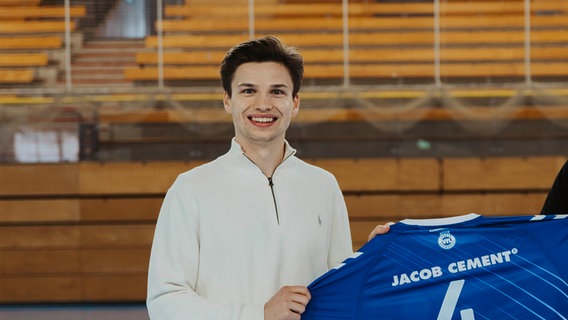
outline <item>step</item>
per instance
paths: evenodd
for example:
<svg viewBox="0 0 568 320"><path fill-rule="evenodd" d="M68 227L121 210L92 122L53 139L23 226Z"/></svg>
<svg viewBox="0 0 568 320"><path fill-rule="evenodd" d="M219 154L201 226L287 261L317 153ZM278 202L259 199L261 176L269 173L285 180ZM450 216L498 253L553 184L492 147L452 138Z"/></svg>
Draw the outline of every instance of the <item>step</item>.
<svg viewBox="0 0 568 320"><path fill-rule="evenodd" d="M137 65L135 60L96 60L82 60L78 61L74 61L71 68L77 69L75 68L83 69L95 67L100 68L111 67L115 68L120 67L118 68L129 67L136 67Z"/></svg>
<svg viewBox="0 0 568 320"><path fill-rule="evenodd" d="M73 86L78 85L87 86L96 86L113 85L113 90L115 87L115 85L119 85L122 87L134 87L134 84L130 81L122 79L115 78L115 79L104 78L100 79L95 79L91 78L87 79L72 77L72 82L71 80ZM65 79L61 79L57 81L60 85L65 83Z"/></svg>
<svg viewBox="0 0 568 320"><path fill-rule="evenodd" d="M90 76L103 74L112 75L119 75L124 76L124 71L122 68L110 67L102 67L98 66L92 67L79 67L73 66L75 67L71 68L71 73L74 75L81 75Z"/></svg>
<svg viewBox="0 0 568 320"><path fill-rule="evenodd" d="M143 49L145 46L145 40L92 40L87 42L83 45L83 49L139 49Z"/></svg>
<svg viewBox="0 0 568 320"><path fill-rule="evenodd" d="M108 72L103 72L105 73L100 72L96 73L92 72L82 71L78 70L80 71L72 71L71 75L73 80L74 79L86 79L84 80L93 79L121 79L127 81L129 81L124 78L124 76L123 72L112 73Z"/></svg>
<svg viewBox="0 0 568 320"><path fill-rule="evenodd" d="M139 51L135 51L121 50L115 49L117 50L87 50L89 51L82 50L74 52L73 55L74 59L97 59L95 58L102 59L125 59L129 58L134 59Z"/></svg>

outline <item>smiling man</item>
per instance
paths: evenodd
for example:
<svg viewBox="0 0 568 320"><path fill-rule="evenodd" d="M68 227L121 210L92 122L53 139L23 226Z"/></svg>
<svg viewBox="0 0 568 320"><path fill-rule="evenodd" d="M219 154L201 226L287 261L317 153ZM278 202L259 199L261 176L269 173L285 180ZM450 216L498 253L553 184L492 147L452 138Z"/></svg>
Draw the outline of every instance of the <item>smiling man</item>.
<svg viewBox="0 0 568 320"><path fill-rule="evenodd" d="M300 99L287 67L277 62L251 62L240 65L232 76L231 87L225 90L224 99L225 110L232 115L235 131L235 139L247 156L256 164L267 177L271 177L276 167L283 159L283 155L286 131L290 124L291 118L298 114ZM294 72L301 72L299 69Z"/></svg>
<svg viewBox="0 0 568 320"><path fill-rule="evenodd" d="M285 141L285 134L293 117L298 114L300 103L299 91L303 74L303 59L294 48L285 46L278 38L268 36L239 44L229 50L221 66L221 81L225 91L223 99L225 110L232 115L235 131L229 152L214 160L180 175L168 191L160 212L155 232L149 268L147 305L151 319L174 319L245 320L299 319L310 299L310 294L306 286L313 280L351 255L352 247L345 201L333 174L301 161L295 155L295 150ZM382 234L387 228L373 230Z"/></svg>

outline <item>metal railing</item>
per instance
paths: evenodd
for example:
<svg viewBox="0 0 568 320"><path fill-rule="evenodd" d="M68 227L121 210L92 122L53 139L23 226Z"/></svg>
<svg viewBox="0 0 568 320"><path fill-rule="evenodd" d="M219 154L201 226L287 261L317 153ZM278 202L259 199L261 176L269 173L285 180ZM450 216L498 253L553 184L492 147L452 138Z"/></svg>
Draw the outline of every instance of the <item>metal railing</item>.
<svg viewBox="0 0 568 320"><path fill-rule="evenodd" d="M68 94L86 92L111 92L116 90L123 91L145 91L149 90L162 91L173 89L167 85L164 71L167 66L164 60L164 55L167 50L164 45L164 38L168 36L164 32L163 23L165 19L164 7L168 5L164 0L156 0L157 16L156 27L157 46L156 50L158 58L157 63L158 75L155 83L143 86L121 87L114 88L110 86L106 88L99 86L91 88L87 85L79 85L73 78L74 73L72 61L76 55L76 49L72 45L72 34L83 30L71 30L72 19L70 12L71 0L64 0L65 7L64 62L59 68L64 80L64 86L30 86L26 85L1 88L0 92L37 93L64 93ZM445 85L442 69L444 62L441 57L443 46L440 36L445 32L441 28L441 22L440 5L442 0L433 0L434 11L432 12L433 22L432 31L434 40L431 49L433 53L432 67L433 75L430 85L440 88ZM341 5L343 10L342 14L343 24L341 32L343 36L343 74L341 85L345 90L355 85L352 80L351 72L352 62L350 62L353 45L350 42L350 36L353 32L349 26L350 22L349 1L343 0ZM524 10L524 75L523 84L529 88L533 83L531 52L531 36L532 32L531 21L531 0L523 0ZM248 12L248 35L250 39L258 35L255 25L256 20L255 9L257 5L254 0L247 0ZM520 83L516 81L512 84L519 85ZM379 56L376 62L381 63ZM386 84L397 84L393 79L393 83ZM369 2L369 6L375 5ZM411 84L411 81L403 84Z"/></svg>

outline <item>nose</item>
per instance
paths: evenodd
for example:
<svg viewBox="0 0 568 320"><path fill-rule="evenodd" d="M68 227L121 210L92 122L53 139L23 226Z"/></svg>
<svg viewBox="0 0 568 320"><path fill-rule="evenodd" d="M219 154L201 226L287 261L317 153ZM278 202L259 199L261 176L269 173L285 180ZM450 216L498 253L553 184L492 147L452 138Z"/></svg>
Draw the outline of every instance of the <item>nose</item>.
<svg viewBox="0 0 568 320"><path fill-rule="evenodd" d="M270 96L271 95L264 94L260 94L262 95L258 95L257 101L254 102L256 103L255 105L256 109L260 111L268 111L272 109L272 102Z"/></svg>

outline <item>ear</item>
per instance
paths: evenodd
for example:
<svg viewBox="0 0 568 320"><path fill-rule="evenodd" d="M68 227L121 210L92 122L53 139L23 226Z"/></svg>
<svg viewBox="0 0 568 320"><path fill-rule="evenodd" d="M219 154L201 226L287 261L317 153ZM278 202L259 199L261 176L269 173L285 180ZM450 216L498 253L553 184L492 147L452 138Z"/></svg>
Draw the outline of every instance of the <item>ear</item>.
<svg viewBox="0 0 568 320"><path fill-rule="evenodd" d="M223 102L225 111L230 114L232 113L231 103L231 99L227 92L224 92Z"/></svg>
<svg viewBox="0 0 568 320"><path fill-rule="evenodd" d="M299 112L300 102L300 98L299 94L295 94L297 95L293 98L293 105L291 114L292 116L296 116Z"/></svg>

